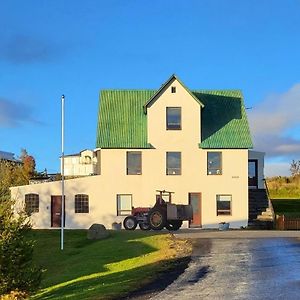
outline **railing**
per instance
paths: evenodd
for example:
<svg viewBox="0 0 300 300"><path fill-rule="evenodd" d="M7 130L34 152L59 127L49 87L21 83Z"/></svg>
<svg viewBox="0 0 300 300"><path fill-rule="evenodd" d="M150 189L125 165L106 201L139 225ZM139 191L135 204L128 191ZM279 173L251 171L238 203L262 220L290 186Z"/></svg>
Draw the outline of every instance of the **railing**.
<svg viewBox="0 0 300 300"><path fill-rule="evenodd" d="M271 212L273 221L275 221L275 217L276 218L272 202L270 199L270 195L269 190L266 179L265 178L263 179L267 195L269 208Z"/></svg>
<svg viewBox="0 0 300 300"><path fill-rule="evenodd" d="M286 215L280 215L282 216L278 216L276 220L276 229L281 230L300 230L300 218L290 217L284 216Z"/></svg>

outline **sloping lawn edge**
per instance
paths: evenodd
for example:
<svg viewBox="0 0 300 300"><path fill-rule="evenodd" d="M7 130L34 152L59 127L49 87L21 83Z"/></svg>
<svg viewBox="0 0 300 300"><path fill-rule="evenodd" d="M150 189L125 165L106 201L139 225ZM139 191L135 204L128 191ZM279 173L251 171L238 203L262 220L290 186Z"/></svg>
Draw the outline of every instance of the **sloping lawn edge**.
<svg viewBox="0 0 300 300"><path fill-rule="evenodd" d="M123 231L110 231L110 237L104 240L96 241L86 241L86 230L67 230L65 234L65 250L61 251L59 245L59 231L53 230L41 230L33 232L29 238L36 239L35 262L40 265L46 270L42 282L41 290L31 297L31 299L40 300L47 299L51 300L66 299L120 299L125 297L137 290L141 291L156 282L157 278L173 271L178 273L187 266L192 247L188 241L176 239L173 235L166 232L147 232L137 231L133 232Z"/></svg>

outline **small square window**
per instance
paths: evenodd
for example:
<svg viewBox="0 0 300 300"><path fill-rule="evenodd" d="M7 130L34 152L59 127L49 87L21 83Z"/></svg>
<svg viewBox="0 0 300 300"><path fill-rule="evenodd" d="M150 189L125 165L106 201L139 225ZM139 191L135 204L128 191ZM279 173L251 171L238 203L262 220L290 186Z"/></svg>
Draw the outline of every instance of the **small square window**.
<svg viewBox="0 0 300 300"><path fill-rule="evenodd" d="M231 204L232 196L230 195L217 195L217 215L231 215Z"/></svg>
<svg viewBox="0 0 300 300"><path fill-rule="evenodd" d="M33 213L38 213L39 211L39 196L38 194L34 194L30 193L32 194L26 194L25 197L25 210L28 215L31 215Z"/></svg>
<svg viewBox="0 0 300 300"><path fill-rule="evenodd" d="M176 88L177 87L173 86L171 88L171 93L176 93Z"/></svg>
<svg viewBox="0 0 300 300"><path fill-rule="evenodd" d="M89 196L85 194L79 194L75 195L75 213L89 213Z"/></svg>
<svg viewBox="0 0 300 300"><path fill-rule="evenodd" d="M222 173L222 152L208 152L207 155L207 175L221 175Z"/></svg>
<svg viewBox="0 0 300 300"><path fill-rule="evenodd" d="M167 130L181 130L181 107L167 107L166 112L166 126Z"/></svg>

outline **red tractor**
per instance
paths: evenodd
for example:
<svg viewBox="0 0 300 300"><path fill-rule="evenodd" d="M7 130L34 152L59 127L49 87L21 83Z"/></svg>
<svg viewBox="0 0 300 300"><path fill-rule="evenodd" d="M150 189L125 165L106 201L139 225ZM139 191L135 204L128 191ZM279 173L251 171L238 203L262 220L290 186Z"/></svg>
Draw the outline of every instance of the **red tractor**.
<svg viewBox="0 0 300 300"><path fill-rule="evenodd" d="M141 230L160 230L164 228L174 231L179 229L181 226L183 221L188 220L192 220L193 214L192 205L179 205L171 203L171 196L172 192L170 192L163 190L159 190L159 196L158 196L155 204L153 208L146 207L142 207L132 208L132 212L131 215L126 217L123 222L123 225L126 230L135 230L138 224ZM163 201L163 194L168 194L169 202Z"/></svg>

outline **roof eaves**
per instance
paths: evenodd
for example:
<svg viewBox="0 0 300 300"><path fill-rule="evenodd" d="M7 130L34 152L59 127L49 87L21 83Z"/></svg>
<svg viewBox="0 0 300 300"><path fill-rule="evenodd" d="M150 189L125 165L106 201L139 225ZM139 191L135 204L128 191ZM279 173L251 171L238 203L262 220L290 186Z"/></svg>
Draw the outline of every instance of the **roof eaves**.
<svg viewBox="0 0 300 300"><path fill-rule="evenodd" d="M178 81L184 88L192 97L195 100L199 103L201 107L204 107L203 103L188 89L178 77L174 74L172 74L172 75L160 88L147 102L144 106L144 113L147 114L147 109L150 104L156 101L158 96L163 89L174 79Z"/></svg>

